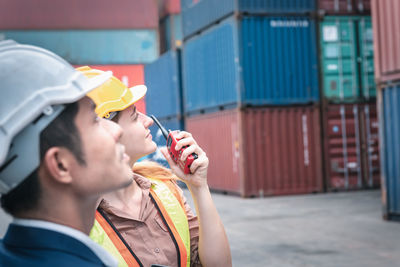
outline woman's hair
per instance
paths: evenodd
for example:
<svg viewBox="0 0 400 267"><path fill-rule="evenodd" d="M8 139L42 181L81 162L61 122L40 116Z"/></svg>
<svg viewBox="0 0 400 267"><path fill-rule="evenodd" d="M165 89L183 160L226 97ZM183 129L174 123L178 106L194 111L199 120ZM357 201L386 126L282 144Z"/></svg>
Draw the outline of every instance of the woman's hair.
<svg viewBox="0 0 400 267"><path fill-rule="evenodd" d="M133 172L142 176L151 178L160 179L172 179L176 180L179 178L171 172L171 170L155 162L151 161L142 161L134 164L133 168Z"/></svg>

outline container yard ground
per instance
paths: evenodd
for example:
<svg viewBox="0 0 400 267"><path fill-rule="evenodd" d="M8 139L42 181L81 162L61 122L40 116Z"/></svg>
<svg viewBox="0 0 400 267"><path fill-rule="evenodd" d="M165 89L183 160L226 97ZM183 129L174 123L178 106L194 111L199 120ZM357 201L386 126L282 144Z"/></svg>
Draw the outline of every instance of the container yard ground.
<svg viewBox="0 0 400 267"><path fill-rule="evenodd" d="M234 267L267 266L271 267L302 266L337 267L370 267L399 266L400 258L400 223L383 221L381 217L381 211L380 190L371 191L280 197L244 199L238 197L213 193L213 197L226 229L231 246ZM0 212L0 237L3 236L10 218ZM185 195L189 197L189 191L185 190ZM194 203L189 198L190 205Z"/></svg>
<svg viewBox="0 0 400 267"><path fill-rule="evenodd" d="M336 193L281 197L242 199L238 197L213 193L213 198L226 229L231 247L234 267L266 266L270 267L303 266L336 267L369 267L400 266L400 223L383 221L381 209L380 190L359 192ZM185 196L190 196L189 191L185 191Z"/></svg>

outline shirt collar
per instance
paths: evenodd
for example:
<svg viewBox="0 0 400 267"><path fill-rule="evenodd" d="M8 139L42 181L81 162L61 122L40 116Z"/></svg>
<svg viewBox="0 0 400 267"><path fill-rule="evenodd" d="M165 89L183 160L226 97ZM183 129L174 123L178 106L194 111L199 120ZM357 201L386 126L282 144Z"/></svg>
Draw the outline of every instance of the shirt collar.
<svg viewBox="0 0 400 267"><path fill-rule="evenodd" d="M81 242L94 252L97 257L107 266L113 267L118 265L117 260L113 257L104 249L99 245L89 238L87 235L82 232L67 226L46 221L29 219L20 219L14 218L12 223L20 226L40 228L53 231L58 232L71 237Z"/></svg>

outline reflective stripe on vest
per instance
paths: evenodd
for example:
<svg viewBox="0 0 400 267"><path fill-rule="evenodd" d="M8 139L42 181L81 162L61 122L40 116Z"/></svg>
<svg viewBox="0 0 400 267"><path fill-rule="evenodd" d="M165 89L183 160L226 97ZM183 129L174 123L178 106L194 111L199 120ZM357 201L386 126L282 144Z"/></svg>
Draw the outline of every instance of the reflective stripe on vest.
<svg viewBox="0 0 400 267"><path fill-rule="evenodd" d="M161 217L169 230L178 251L178 260L180 267L186 267L190 266L190 235L187 217L183 201L174 184L169 180L162 180L150 179L153 183L150 189L150 194L155 203L155 205L162 216ZM103 247L118 260L118 266L143 266L140 261L126 243L124 239L119 235L111 222L107 219L106 215L96 211L95 222L90 234L90 238Z"/></svg>
<svg viewBox="0 0 400 267"><path fill-rule="evenodd" d="M170 180L166 180L162 181L154 179L150 179L153 183L150 190L155 192L153 196L156 202L161 202L160 208L163 215L168 225L169 225L178 244L181 258L181 266L190 266L190 235L188 221L184 207L184 205L179 194L177 192L175 186ZM165 211L162 210L164 207ZM159 201L156 199L159 198Z"/></svg>
<svg viewBox="0 0 400 267"><path fill-rule="evenodd" d="M139 267L143 266L135 257L124 243L110 224L102 214L97 210L95 216L95 220L94 225L89 235L91 239L100 245L105 249L113 256L117 259L118 263L118 267L125 267L130 266L135 267Z"/></svg>

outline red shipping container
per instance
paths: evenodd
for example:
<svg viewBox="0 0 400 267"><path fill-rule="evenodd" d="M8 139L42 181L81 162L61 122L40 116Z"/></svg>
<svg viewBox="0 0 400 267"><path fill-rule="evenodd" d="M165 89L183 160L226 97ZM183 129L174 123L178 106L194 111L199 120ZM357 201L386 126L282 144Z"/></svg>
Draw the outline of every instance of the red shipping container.
<svg viewBox="0 0 400 267"><path fill-rule="evenodd" d="M379 186L379 156L378 133L376 106L367 104L345 104L339 105L333 104L328 106L325 115L325 156L327 187L329 191L342 190L350 190L366 188L371 188Z"/></svg>
<svg viewBox="0 0 400 267"><path fill-rule="evenodd" d="M323 186L321 154L321 140L319 108L307 106L300 107L284 107L250 108L240 111L236 110L229 110L187 118L186 123L186 129L193 134L195 138L208 155L210 162L208 179L210 188L239 194L244 197L299 194L323 191Z"/></svg>
<svg viewBox="0 0 400 267"><path fill-rule="evenodd" d="M400 1L396 0L372 0L372 14L374 42L375 79L378 84L391 81L396 81L400 80L400 5Z"/></svg>
<svg viewBox="0 0 400 267"><path fill-rule="evenodd" d="M142 0L95 0L71 0L67 1L63 0L37 0L33 1L19 0L2 0L0 3L0 29L105 29L131 29L154 28L158 28L158 7L156 1Z"/></svg>
<svg viewBox="0 0 400 267"><path fill-rule="evenodd" d="M364 163L363 167L364 171L363 174L365 178L363 179L365 187L370 188L375 188L380 186L380 156L379 133L379 122L377 112L377 107L376 102L372 104L364 104L360 105L360 111L362 126L362 135L363 140L362 151Z"/></svg>
<svg viewBox="0 0 400 267"><path fill-rule="evenodd" d="M319 6L319 10L326 14L332 14L330 15L339 14L364 14L362 13L368 14L371 10L371 5L370 0L319 0L318 2Z"/></svg>
<svg viewBox="0 0 400 267"><path fill-rule="evenodd" d="M144 65L90 65L91 68L100 69L98 70L108 71L108 70L112 71L114 76L121 80L126 86L131 87L137 85L141 85L145 84L144 81ZM142 99L136 103L137 110L145 114L146 112L145 99Z"/></svg>
<svg viewBox="0 0 400 267"><path fill-rule="evenodd" d="M159 10L160 18L162 18L168 15L179 14L181 13L181 9L180 0L158 0L159 2Z"/></svg>

